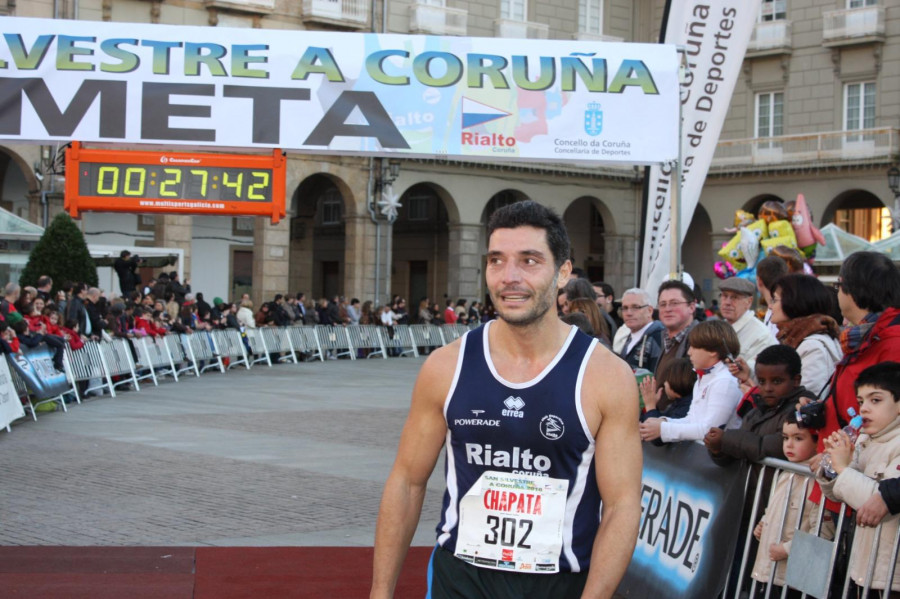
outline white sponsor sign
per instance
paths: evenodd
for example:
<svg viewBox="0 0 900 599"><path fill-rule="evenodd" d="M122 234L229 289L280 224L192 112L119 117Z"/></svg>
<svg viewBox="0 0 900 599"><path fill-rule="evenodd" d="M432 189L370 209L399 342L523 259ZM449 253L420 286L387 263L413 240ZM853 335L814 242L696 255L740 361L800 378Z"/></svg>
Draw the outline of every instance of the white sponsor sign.
<svg viewBox="0 0 900 599"><path fill-rule="evenodd" d="M9 366L5 357L0 357L0 428L5 428L8 424L17 419L25 416L25 412L12 381Z"/></svg>
<svg viewBox="0 0 900 599"><path fill-rule="evenodd" d="M683 166L678 239L683 242L701 193L759 10L760 0L716 0L701 2L690 0L670 0L668 20L665 24L665 43L683 46L686 50L690 71L682 86L683 133L682 138L682 162ZM671 271L670 206L673 188L678 183L674 169L664 166L652 166L646 183L647 195L641 277L641 287L655 296L658 286Z"/></svg>
<svg viewBox="0 0 900 599"><path fill-rule="evenodd" d="M527 40L196 27L0 17L0 140L112 142L245 148L280 148L317 153L388 154L434 157L642 164L661 163L677 156L678 58L674 45L548 40Z"/></svg>

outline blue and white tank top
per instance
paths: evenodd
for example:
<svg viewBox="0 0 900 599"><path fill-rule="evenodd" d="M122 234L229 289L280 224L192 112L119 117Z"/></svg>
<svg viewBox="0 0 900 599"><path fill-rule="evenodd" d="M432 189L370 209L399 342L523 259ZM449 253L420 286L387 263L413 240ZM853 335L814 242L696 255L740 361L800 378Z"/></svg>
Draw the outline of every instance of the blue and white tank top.
<svg viewBox="0 0 900 599"><path fill-rule="evenodd" d="M445 472L447 488L444 495L441 520L437 528L439 545L456 553L460 519L460 501L487 472L535 475L568 481L562 525L562 542L558 557L558 571L580 572L587 569L598 525L601 499L597 486L594 462L595 443L585 420L581 405L582 382L589 358L598 341L573 328L554 359L532 381L514 384L501 378L492 361L488 342L489 322L463 336L455 374L443 408L448 430L445 445ZM506 501L506 495L494 492L493 503Z"/></svg>

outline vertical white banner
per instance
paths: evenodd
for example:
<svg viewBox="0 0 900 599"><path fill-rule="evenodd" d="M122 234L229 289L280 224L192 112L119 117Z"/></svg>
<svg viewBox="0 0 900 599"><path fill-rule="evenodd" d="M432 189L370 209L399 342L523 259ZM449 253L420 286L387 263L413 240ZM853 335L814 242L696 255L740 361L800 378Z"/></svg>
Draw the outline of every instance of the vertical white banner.
<svg viewBox="0 0 900 599"><path fill-rule="evenodd" d="M669 0L664 43L680 46L685 49L689 71L681 87L682 117L682 179L678 239L683 242L700 196L729 106L750 38L759 13L760 0ZM672 270L670 212L673 188L677 183L675 169L667 166L651 166L645 184L645 225L641 269L641 286L655 296L656 289Z"/></svg>
<svg viewBox="0 0 900 599"><path fill-rule="evenodd" d="M4 356L0 356L0 428L5 428L8 424L17 419L25 416L24 409L13 384L9 367L7 360Z"/></svg>

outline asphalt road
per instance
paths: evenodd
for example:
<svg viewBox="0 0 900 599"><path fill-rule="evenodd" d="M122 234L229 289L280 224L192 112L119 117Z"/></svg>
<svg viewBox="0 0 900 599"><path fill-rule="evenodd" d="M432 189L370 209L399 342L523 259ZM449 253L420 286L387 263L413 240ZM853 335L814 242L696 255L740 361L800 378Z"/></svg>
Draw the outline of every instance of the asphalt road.
<svg viewBox="0 0 900 599"><path fill-rule="evenodd" d="M411 389L423 359L351 360L255 367L161 382L160 386L142 385L142 390L88 400L84 405L70 405L68 413L39 414L38 422L18 420L11 433L0 432L0 545L371 546L383 483L390 469L409 404ZM414 545L433 545L443 487L441 461L431 479Z"/></svg>

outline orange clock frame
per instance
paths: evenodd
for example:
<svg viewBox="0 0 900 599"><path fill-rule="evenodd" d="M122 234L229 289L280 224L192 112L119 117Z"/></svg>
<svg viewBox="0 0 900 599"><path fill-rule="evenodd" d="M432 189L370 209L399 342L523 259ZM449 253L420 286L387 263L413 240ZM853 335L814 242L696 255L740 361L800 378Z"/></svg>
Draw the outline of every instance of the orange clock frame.
<svg viewBox="0 0 900 599"><path fill-rule="evenodd" d="M158 151L139 151L83 148L76 140L66 151L65 210L75 219L84 211L183 214L200 214L222 216L270 216L273 225L286 216L286 159L278 148L270 155L186 153ZM193 185L187 186L187 178L193 178ZM222 198L226 192L234 197Z"/></svg>

